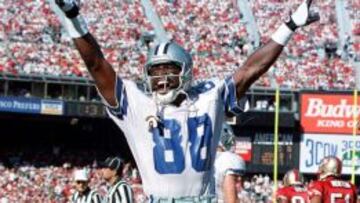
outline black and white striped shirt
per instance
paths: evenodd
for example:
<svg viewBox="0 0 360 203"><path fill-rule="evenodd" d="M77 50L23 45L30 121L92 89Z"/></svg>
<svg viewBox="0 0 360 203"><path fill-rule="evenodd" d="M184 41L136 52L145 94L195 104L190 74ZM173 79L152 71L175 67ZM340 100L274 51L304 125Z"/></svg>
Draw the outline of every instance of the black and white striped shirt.
<svg viewBox="0 0 360 203"><path fill-rule="evenodd" d="M133 203L133 193L130 185L125 182L126 181L119 180L116 184L111 187L110 188L106 198L105 199L105 203Z"/></svg>
<svg viewBox="0 0 360 203"><path fill-rule="evenodd" d="M80 195L79 192L75 192L72 197L71 202L74 203L101 203L102 201L100 196L96 191L92 190L91 191L89 187L84 193Z"/></svg>

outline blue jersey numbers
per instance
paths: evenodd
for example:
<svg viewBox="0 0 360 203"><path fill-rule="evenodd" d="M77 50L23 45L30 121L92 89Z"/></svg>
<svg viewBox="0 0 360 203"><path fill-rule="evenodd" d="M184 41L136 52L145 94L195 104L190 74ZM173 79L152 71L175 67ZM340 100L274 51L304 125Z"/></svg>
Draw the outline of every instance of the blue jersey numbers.
<svg viewBox="0 0 360 203"><path fill-rule="evenodd" d="M162 174L174 173L176 174L180 173L184 170L185 166L184 161L184 153L180 145L181 143L180 129L180 125L174 120L164 120L159 125L159 127L153 129L153 139L156 144L153 150L156 171Z"/></svg>
<svg viewBox="0 0 360 203"><path fill-rule="evenodd" d="M154 145L153 151L156 171L161 174L180 174L185 168L185 161L184 152L181 146L182 137L181 133L181 126L174 119L164 119L158 127L152 130ZM188 119L187 126L189 135L191 164L194 169L199 172L209 170L211 166L210 164L211 160L210 154L211 150L210 148L212 136L212 125L210 117L206 114L198 117L191 117Z"/></svg>
<svg viewBox="0 0 360 203"><path fill-rule="evenodd" d="M195 170L199 172L211 169L210 166L211 158L210 160L211 147L212 129L212 125L211 120L207 114L203 116L197 117L193 117L188 119L188 128L190 143L191 143L190 150L192 161L192 166Z"/></svg>

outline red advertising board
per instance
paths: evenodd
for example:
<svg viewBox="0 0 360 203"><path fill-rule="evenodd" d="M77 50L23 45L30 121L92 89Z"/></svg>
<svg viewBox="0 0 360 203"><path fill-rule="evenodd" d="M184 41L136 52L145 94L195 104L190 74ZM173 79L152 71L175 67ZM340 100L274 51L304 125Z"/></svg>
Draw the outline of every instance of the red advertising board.
<svg viewBox="0 0 360 203"><path fill-rule="evenodd" d="M251 139L250 137L236 137L235 142L235 153L239 155L243 158L243 160L247 162L250 161L251 161L252 148Z"/></svg>
<svg viewBox="0 0 360 203"><path fill-rule="evenodd" d="M304 132L307 133L322 133L345 134L352 134L354 121L353 118L355 112L358 118L360 112L359 99L358 102L358 106L356 110L354 110L353 106L353 96L350 94L325 94L307 93L303 93L300 100L301 108L300 122ZM359 127L357 127L358 134L359 132Z"/></svg>

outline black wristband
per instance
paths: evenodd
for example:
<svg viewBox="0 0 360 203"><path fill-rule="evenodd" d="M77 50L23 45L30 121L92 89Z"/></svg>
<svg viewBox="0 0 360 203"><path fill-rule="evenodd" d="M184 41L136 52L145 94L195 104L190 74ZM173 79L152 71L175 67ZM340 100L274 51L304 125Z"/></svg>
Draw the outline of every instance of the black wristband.
<svg viewBox="0 0 360 203"><path fill-rule="evenodd" d="M71 10L70 10L66 12L65 13L66 16L71 19L72 18L74 18L78 16L79 14L79 8L75 3L74 5Z"/></svg>
<svg viewBox="0 0 360 203"><path fill-rule="evenodd" d="M285 22L285 23L290 30L295 31L298 27L295 23L291 17Z"/></svg>

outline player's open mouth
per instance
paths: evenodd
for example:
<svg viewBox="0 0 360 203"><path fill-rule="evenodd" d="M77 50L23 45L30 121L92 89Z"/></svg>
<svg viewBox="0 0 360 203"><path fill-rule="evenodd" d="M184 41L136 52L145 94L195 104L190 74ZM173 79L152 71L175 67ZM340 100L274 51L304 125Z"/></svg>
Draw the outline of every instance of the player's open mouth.
<svg viewBox="0 0 360 203"><path fill-rule="evenodd" d="M165 94L169 92L171 90L176 88L176 84L171 82L167 80L161 80L163 81L158 81L155 87L156 91L160 94Z"/></svg>
<svg viewBox="0 0 360 203"><path fill-rule="evenodd" d="M169 86L165 87L162 87L158 89L157 90L158 93L163 95L167 93L172 89L174 89L169 87Z"/></svg>

